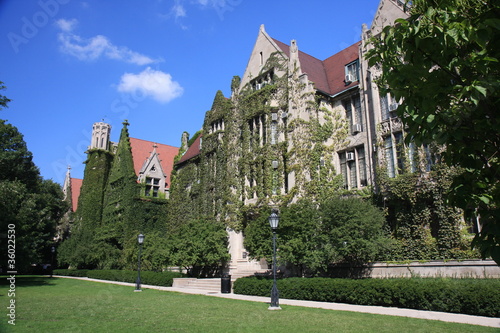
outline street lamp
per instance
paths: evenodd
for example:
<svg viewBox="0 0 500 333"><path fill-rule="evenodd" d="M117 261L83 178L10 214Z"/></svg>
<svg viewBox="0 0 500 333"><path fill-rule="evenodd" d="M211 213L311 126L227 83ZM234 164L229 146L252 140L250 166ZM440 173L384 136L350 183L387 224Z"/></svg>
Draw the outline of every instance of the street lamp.
<svg viewBox="0 0 500 333"><path fill-rule="evenodd" d="M281 307L279 305L279 292L277 287L276 278L276 230L278 227L280 217L274 209L268 219L273 233L273 286L271 292L271 303L268 309L271 310L281 310Z"/></svg>
<svg viewBox="0 0 500 333"><path fill-rule="evenodd" d="M54 258L55 248L53 245L51 248L51 273L50 275L51 279L53 275L54 263Z"/></svg>
<svg viewBox="0 0 500 333"><path fill-rule="evenodd" d="M144 241L145 236L143 234L139 234L137 239L138 241L139 247L138 266L138 276L136 282L136 287L134 291L137 292L141 292L141 280L140 275L141 263L141 259L142 245Z"/></svg>

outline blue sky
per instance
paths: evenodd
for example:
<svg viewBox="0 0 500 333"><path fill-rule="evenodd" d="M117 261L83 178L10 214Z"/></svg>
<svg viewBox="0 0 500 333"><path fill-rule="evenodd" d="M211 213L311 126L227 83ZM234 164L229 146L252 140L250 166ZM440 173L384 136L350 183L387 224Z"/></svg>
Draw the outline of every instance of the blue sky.
<svg viewBox="0 0 500 333"><path fill-rule="evenodd" d="M371 25L379 0L338 1L332 0L287 1L283 0L102 0L0 0L0 79L8 88L0 93L13 100L8 108L0 111L0 118L17 127L22 134L43 177L62 184L67 166L71 165L73 178L83 178L85 151L89 144L92 123L104 120L112 125L111 141L117 141L123 120L129 120L129 136L179 147L182 131L188 131L191 135L201 128L205 112L210 109L217 90L229 97L231 80L234 75L242 76L262 23L270 36L288 44L295 38L300 50L322 60L359 40L362 22Z"/></svg>

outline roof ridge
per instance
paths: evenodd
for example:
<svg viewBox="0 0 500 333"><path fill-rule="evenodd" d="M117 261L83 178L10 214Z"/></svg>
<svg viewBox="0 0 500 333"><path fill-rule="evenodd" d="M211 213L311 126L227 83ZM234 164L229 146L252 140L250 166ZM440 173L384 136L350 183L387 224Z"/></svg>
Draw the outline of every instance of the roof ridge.
<svg viewBox="0 0 500 333"><path fill-rule="evenodd" d="M161 145L163 146L167 146L175 148L180 148L178 147L167 144L165 144L155 141L148 140L142 139L131 137L128 138L132 139L137 140L145 142L149 142L155 144Z"/></svg>

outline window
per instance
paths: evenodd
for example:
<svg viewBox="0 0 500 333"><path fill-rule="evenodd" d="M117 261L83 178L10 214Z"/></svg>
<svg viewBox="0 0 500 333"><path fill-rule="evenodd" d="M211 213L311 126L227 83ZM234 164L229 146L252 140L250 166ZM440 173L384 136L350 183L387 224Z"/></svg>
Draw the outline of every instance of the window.
<svg viewBox="0 0 500 333"><path fill-rule="evenodd" d="M412 141L409 146L409 160L410 170L412 173L417 171L417 166L415 156L416 158L416 148L414 143Z"/></svg>
<svg viewBox="0 0 500 333"><path fill-rule="evenodd" d="M346 157L346 153L344 152L345 153L340 153L339 160L340 158L340 169L342 174L344 186L346 189L348 186L348 177L347 170Z"/></svg>
<svg viewBox="0 0 500 333"><path fill-rule="evenodd" d="M400 174L404 172L405 166L405 148L403 136L403 132L396 132L391 135L387 136L384 140L385 144L385 155L387 166L387 170L389 177L394 178L396 174Z"/></svg>
<svg viewBox="0 0 500 333"><path fill-rule="evenodd" d="M389 134L389 136L385 138L385 157L386 159L388 176L392 178L396 177L395 176L394 156L392 144L392 138Z"/></svg>
<svg viewBox="0 0 500 333"><path fill-rule="evenodd" d="M381 115L383 121L391 118L396 117L396 110L399 106L398 102L394 99L394 97L389 94L385 94L387 95L380 95L380 99Z"/></svg>
<svg viewBox="0 0 500 333"><path fill-rule="evenodd" d="M423 149L424 147L425 157L425 171L430 172L431 170L431 168L434 163L432 154L430 149L428 145L426 144L424 144Z"/></svg>
<svg viewBox="0 0 500 333"><path fill-rule="evenodd" d="M271 70L259 76L251 81L250 84L254 91L260 90L261 89L268 85L270 85L274 84L274 72L275 71Z"/></svg>
<svg viewBox="0 0 500 333"><path fill-rule="evenodd" d="M271 131L270 135L271 135L270 143L273 145L277 143L277 121L272 121L271 124Z"/></svg>
<svg viewBox="0 0 500 333"><path fill-rule="evenodd" d="M390 118L389 115L389 107L388 96L386 95L380 95L380 102L382 121L387 120Z"/></svg>
<svg viewBox="0 0 500 333"><path fill-rule="evenodd" d="M344 107L346 113L346 117L348 122L349 128L352 129L353 122L352 115L352 108L351 99L349 99L343 101ZM350 132L352 130L349 130L349 134Z"/></svg>
<svg viewBox="0 0 500 333"><path fill-rule="evenodd" d="M394 135L396 146L396 158L397 162L398 174L400 174L404 172L405 162L405 155L404 148L403 136L402 132L396 132L398 133L394 133Z"/></svg>
<svg viewBox="0 0 500 333"><path fill-rule="evenodd" d="M145 196L159 197L158 196L158 195L160 187L160 179L158 178L146 177L146 183L145 192Z"/></svg>
<svg viewBox="0 0 500 333"><path fill-rule="evenodd" d="M366 168L365 153L364 146L360 146L358 149L358 165L359 173L360 185L363 186L367 186L367 177Z"/></svg>
<svg viewBox="0 0 500 333"><path fill-rule="evenodd" d="M357 81L359 80L359 76L358 72L359 62L357 59L356 61L352 62L345 66L346 84L348 84L352 82Z"/></svg>
<svg viewBox="0 0 500 333"><path fill-rule="evenodd" d="M349 127L349 134L353 135L359 132L363 132L363 125L362 127L363 122L361 102L359 93L342 101L345 111Z"/></svg>
<svg viewBox="0 0 500 333"><path fill-rule="evenodd" d="M224 121L222 118L211 123L211 132L209 133L213 133L219 131L224 131Z"/></svg>
<svg viewBox="0 0 500 333"><path fill-rule="evenodd" d="M367 176L366 165L365 150L363 145L355 147L353 150L339 153L340 167L340 172L341 172L344 184L344 188L349 189L354 189L368 185L367 184Z"/></svg>

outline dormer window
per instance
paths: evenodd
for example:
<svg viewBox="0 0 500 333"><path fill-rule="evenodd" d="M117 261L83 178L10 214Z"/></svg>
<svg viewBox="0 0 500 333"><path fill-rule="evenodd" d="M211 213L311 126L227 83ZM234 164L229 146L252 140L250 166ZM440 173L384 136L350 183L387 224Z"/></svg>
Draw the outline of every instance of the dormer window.
<svg viewBox="0 0 500 333"><path fill-rule="evenodd" d="M145 196L158 197L158 195L160 188L160 179L158 178L146 177L146 183L145 192Z"/></svg>
<svg viewBox="0 0 500 333"><path fill-rule="evenodd" d="M359 79L358 68L359 70L359 60L355 60L345 66L345 82L346 84L350 84L352 82L358 81Z"/></svg>

